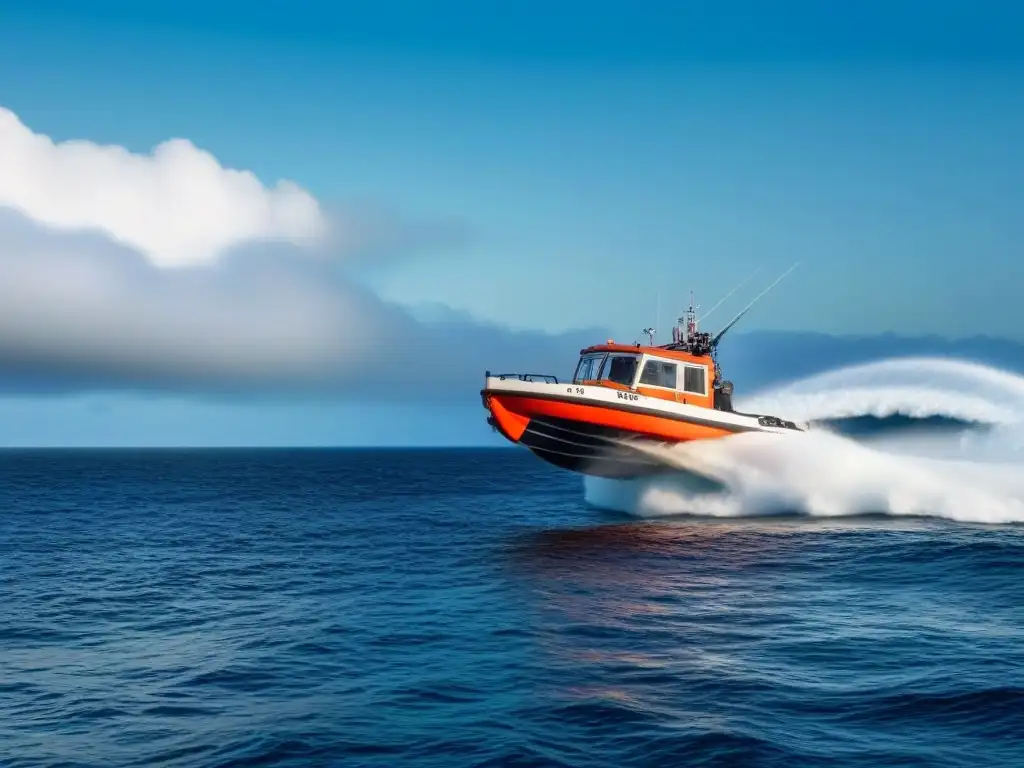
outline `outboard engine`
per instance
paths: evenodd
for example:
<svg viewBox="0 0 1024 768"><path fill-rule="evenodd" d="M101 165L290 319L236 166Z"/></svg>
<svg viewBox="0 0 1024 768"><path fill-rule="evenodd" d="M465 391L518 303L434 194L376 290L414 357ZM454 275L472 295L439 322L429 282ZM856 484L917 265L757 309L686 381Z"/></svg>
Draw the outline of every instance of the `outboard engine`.
<svg viewBox="0 0 1024 768"><path fill-rule="evenodd" d="M719 410L732 412L733 408L732 404L733 384L730 380L715 383L715 390L714 407Z"/></svg>

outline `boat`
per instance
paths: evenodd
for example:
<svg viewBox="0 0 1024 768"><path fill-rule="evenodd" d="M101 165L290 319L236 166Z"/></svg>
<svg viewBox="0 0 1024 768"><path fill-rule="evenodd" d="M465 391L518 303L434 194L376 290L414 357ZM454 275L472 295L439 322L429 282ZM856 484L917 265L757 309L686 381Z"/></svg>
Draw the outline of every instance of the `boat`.
<svg viewBox="0 0 1024 768"><path fill-rule="evenodd" d="M723 378L716 353L721 339L751 307L797 265L793 265L714 335L700 331L692 294L689 307L672 330L672 342L655 345L655 329L647 328L648 343L623 344L610 340L581 350L572 380L561 380L553 374L485 373L485 384L480 393L489 424L507 440L525 447L538 457L558 467L586 475L622 479L641 477L672 471L649 446L720 438L746 432L790 433L805 431L808 425L770 415L739 412L732 407L733 383Z"/></svg>

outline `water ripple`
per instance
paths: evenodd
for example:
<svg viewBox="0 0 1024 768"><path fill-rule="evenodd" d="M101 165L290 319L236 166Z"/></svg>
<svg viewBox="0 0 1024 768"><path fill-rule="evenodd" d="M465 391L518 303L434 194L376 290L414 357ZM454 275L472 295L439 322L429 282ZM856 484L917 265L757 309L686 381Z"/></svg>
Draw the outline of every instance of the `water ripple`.
<svg viewBox="0 0 1024 768"><path fill-rule="evenodd" d="M0 454L0 766L445 766L911 765L1016 766L1024 764L1024 529L917 519L626 521L584 506L581 481L516 452L13 452Z"/></svg>

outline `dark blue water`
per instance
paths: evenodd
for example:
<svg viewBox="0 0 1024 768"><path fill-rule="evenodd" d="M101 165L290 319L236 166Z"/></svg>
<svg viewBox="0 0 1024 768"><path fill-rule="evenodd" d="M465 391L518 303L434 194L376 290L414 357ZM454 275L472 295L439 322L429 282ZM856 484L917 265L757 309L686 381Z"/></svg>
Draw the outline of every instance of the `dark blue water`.
<svg viewBox="0 0 1024 768"><path fill-rule="evenodd" d="M613 519L583 505L581 481L516 451L352 452L0 453L0 766L341 766L1024 765L1024 530L924 520L774 520L643 522Z"/></svg>

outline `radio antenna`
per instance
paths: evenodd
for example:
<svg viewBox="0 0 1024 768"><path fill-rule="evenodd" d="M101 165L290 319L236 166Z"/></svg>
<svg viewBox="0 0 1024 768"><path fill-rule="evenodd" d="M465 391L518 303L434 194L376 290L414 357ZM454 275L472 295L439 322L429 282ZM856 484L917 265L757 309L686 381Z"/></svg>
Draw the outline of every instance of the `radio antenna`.
<svg viewBox="0 0 1024 768"><path fill-rule="evenodd" d="M709 310L702 316L700 317L698 322L702 322L714 311L720 306L732 295L755 275L760 271L760 267L756 269L724 296Z"/></svg>
<svg viewBox="0 0 1024 768"><path fill-rule="evenodd" d="M795 263L757 296L740 312L716 335L712 338L711 343L712 348L716 347L724 335L753 307L756 302L776 286L783 279L799 265Z"/></svg>
<svg viewBox="0 0 1024 768"><path fill-rule="evenodd" d="M656 294L656 321L651 338L651 346L654 346L656 330L660 325L660 286L657 287Z"/></svg>

